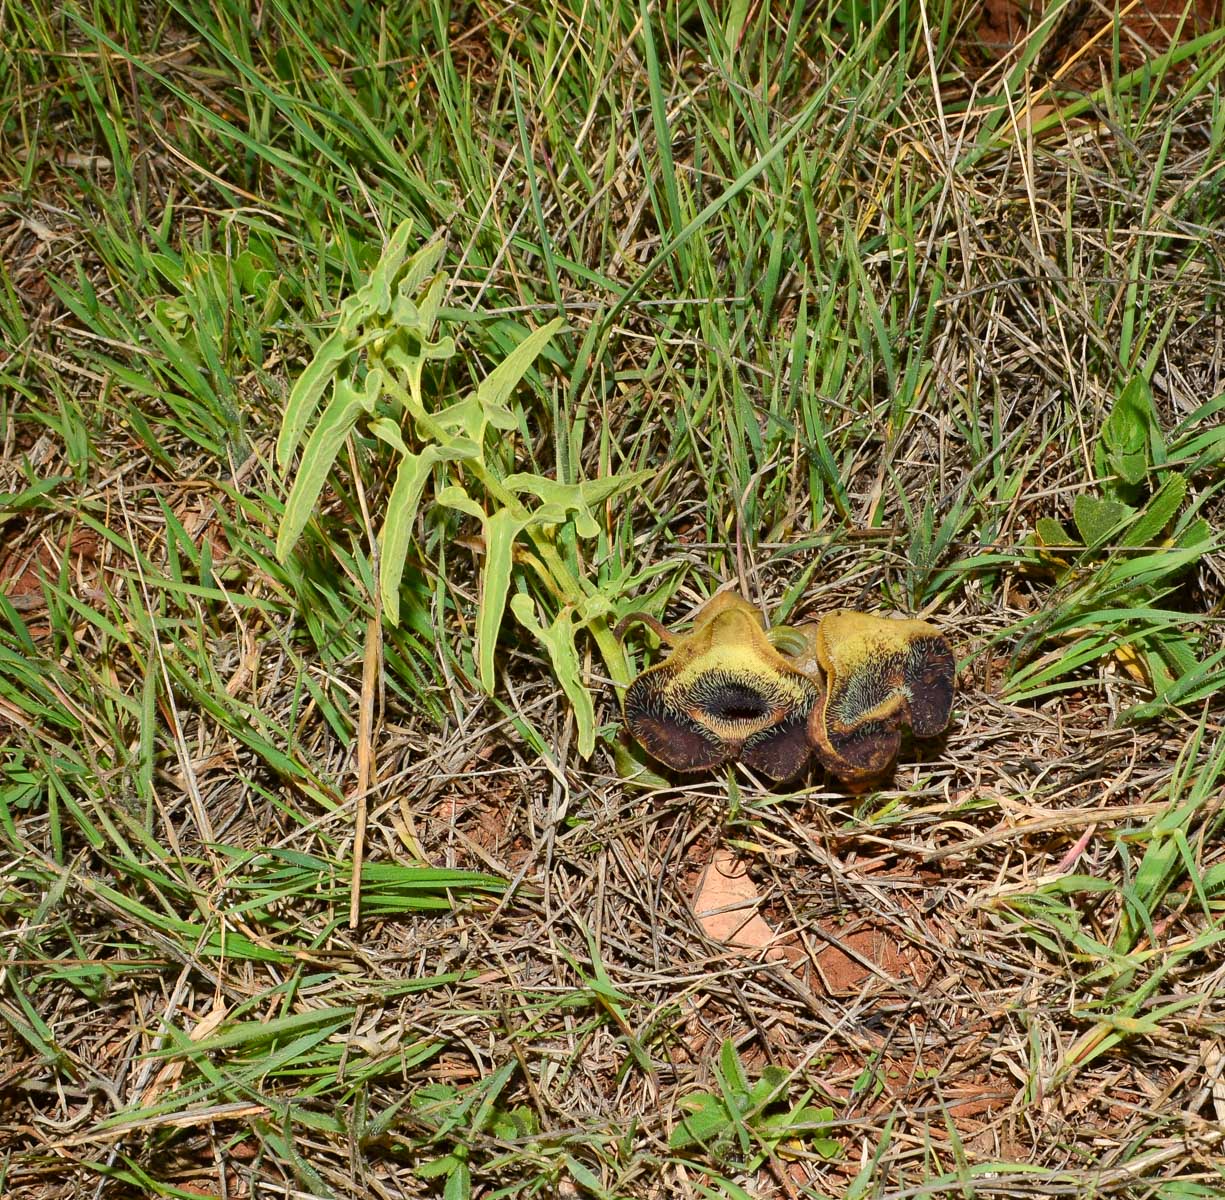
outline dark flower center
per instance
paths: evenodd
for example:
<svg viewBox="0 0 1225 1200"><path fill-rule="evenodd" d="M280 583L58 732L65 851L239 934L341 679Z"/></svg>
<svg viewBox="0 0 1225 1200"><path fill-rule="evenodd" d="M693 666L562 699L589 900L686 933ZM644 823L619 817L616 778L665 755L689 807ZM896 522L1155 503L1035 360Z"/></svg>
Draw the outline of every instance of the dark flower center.
<svg viewBox="0 0 1225 1200"><path fill-rule="evenodd" d="M759 720L769 714L770 706L765 697L746 686L734 683L722 683L711 691L702 704L702 710L711 719L728 722Z"/></svg>

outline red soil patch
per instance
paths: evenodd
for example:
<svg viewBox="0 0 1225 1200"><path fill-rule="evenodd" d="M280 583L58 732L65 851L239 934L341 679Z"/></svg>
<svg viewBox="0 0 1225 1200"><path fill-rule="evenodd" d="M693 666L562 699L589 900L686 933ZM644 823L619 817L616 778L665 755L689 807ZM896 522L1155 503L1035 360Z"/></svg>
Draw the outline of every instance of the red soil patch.
<svg viewBox="0 0 1225 1200"><path fill-rule="evenodd" d="M47 538L39 539L28 545L19 545L20 539L13 538L13 548L0 559L0 590L19 613L37 613L45 608L42 586L44 579L55 579L61 570L63 558L68 557L71 573L80 595L91 596L96 586L99 566L100 540L92 530L78 530L67 548L57 547ZM35 619L26 626L33 637L45 637L50 630L46 623Z"/></svg>
<svg viewBox="0 0 1225 1200"><path fill-rule="evenodd" d="M1120 72L1132 71L1173 48L1220 26L1225 8L1220 0L1122 0L1109 16L1091 2L1070 4L1035 66L1037 72L1058 76L1065 84L1091 91L1101 85L1103 77L1111 78L1116 22ZM1045 17L1050 5L1029 4L1022 0L985 0L974 30L981 50L990 63L1012 53Z"/></svg>
<svg viewBox="0 0 1225 1200"><path fill-rule="evenodd" d="M868 915L837 924L823 922L821 928L830 941L814 954L814 964L824 986L822 990L832 995L844 995L856 992L873 977L886 981L895 981L906 986L919 984L929 975L933 965L931 955L918 948L898 932L893 923Z"/></svg>

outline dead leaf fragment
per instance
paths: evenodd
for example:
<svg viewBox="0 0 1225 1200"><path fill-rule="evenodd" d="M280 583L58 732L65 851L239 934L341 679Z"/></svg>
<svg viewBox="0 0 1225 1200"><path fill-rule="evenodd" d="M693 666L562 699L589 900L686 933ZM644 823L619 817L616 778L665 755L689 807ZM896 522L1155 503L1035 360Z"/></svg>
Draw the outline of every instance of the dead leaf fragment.
<svg viewBox="0 0 1225 1200"><path fill-rule="evenodd" d="M142 1106L151 1106L165 1093L178 1083L185 1065L185 1057L179 1056L169 1060L147 1086L142 1094L140 1102ZM215 1001L213 1007L186 1033L191 1042L199 1042L214 1033L223 1022L229 1011L228 1007L220 1001Z"/></svg>
<svg viewBox="0 0 1225 1200"><path fill-rule="evenodd" d="M745 862L735 857L729 850L717 849L700 878L693 901L694 912L705 933L712 938L740 949L764 952L768 959L784 959L788 956L778 941L778 934L759 913L760 898Z"/></svg>

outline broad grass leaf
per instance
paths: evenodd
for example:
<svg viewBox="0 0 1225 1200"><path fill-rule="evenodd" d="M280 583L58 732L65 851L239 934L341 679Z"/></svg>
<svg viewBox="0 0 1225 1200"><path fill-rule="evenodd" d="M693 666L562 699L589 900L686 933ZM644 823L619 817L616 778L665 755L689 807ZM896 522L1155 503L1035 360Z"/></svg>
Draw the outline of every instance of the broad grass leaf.
<svg viewBox="0 0 1225 1200"><path fill-rule="evenodd" d="M322 1027L328 1033L350 1021L355 1010L350 1005L305 1011L288 1015L233 1023L221 1031L190 1043L194 1053L212 1053L222 1050L255 1045L260 1046L291 1033Z"/></svg>
<svg viewBox="0 0 1225 1200"><path fill-rule="evenodd" d="M370 372L367 392L358 391L347 378L337 377L334 382L333 397L308 440L286 506L278 534L276 552L278 559L283 562L296 543L309 518L334 462L345 440L362 414L372 408L382 376L376 372Z"/></svg>
<svg viewBox="0 0 1225 1200"><path fill-rule="evenodd" d="M306 427L329 383L353 348L338 327L320 345L308 365L292 387L283 417L276 448L276 459L279 468L283 471L297 448Z"/></svg>
<svg viewBox="0 0 1225 1200"><path fill-rule="evenodd" d="M538 621L535 603L529 595L520 592L511 599L511 609L518 621L537 638L548 654L556 677L571 704L577 725L579 754L584 759L590 758L595 746L596 723L592 698L583 681L575 639L576 628L569 609L564 609L547 629Z"/></svg>
<svg viewBox="0 0 1225 1200"><path fill-rule="evenodd" d="M1204 892L1211 895L1225 888L1225 861L1208 868L1202 875L1201 882Z"/></svg>
<svg viewBox="0 0 1225 1200"><path fill-rule="evenodd" d="M732 1123L730 1115L722 1100L708 1093L698 1093L681 1101L689 1111L674 1129L669 1139L669 1150L679 1150L700 1145L706 1145L714 1139L729 1132Z"/></svg>
<svg viewBox="0 0 1225 1200"><path fill-rule="evenodd" d="M1225 738L1220 738L1205 757L1200 752L1207 729L1201 722L1180 757L1182 785L1172 781L1170 805L1150 821L1140 836L1145 848L1131 888L1123 890L1128 904L1114 947L1124 953L1132 948L1141 931L1152 937L1152 918L1168 891L1179 879L1179 866L1195 888L1202 905L1208 905L1200 883L1199 874L1187 835L1194 821L1204 815L1205 809L1219 793L1219 783L1225 771Z"/></svg>
<svg viewBox="0 0 1225 1200"><path fill-rule="evenodd" d="M1150 656L1150 667L1155 681L1161 679L1163 684L1155 689L1158 695L1165 695L1176 682L1194 672L1199 664L1194 644L1181 628L1176 626L1161 631L1153 636L1153 652Z"/></svg>
<svg viewBox="0 0 1225 1200"><path fill-rule="evenodd" d="M1193 668L1184 672L1152 700L1127 710L1119 718L1119 724L1133 723L1147 719L1175 706L1190 704L1220 692L1225 686L1225 646L1205 660L1196 662Z"/></svg>
<svg viewBox="0 0 1225 1200"><path fill-rule="evenodd" d="M1225 460L1225 424L1208 430L1188 439L1176 449L1178 461L1193 475L1202 470L1219 467Z"/></svg>
<svg viewBox="0 0 1225 1200"><path fill-rule="evenodd" d="M1201 560L1208 547L1201 543L1186 546L1154 547L1151 553L1129 560L1110 564L1103 572L1103 595L1106 587L1119 588L1145 586L1154 587L1166 585L1184 568Z"/></svg>
<svg viewBox="0 0 1225 1200"><path fill-rule="evenodd" d="M1107 892L1112 891L1115 885L1111 880L1078 874L1064 876L1039 886L1038 892L1052 895Z"/></svg>

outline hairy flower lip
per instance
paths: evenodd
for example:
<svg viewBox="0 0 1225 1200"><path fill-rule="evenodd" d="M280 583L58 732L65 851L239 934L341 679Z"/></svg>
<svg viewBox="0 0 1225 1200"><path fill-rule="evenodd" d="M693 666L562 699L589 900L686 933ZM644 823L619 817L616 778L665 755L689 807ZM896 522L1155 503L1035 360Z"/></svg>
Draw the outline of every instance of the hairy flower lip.
<svg viewBox="0 0 1225 1200"><path fill-rule="evenodd" d="M800 774L814 753L830 773L847 783L873 779L889 771L900 747L903 727L910 727L918 737L931 737L945 729L951 716L956 667L947 640L929 623L839 610L810 625L766 630L760 611L732 592L716 594L696 615L691 633L679 637L645 614L630 614L617 629L619 637L635 619L649 624L672 649L662 662L642 672L625 692L624 715L631 733L653 757L678 771L703 771L737 759L778 783Z"/></svg>

